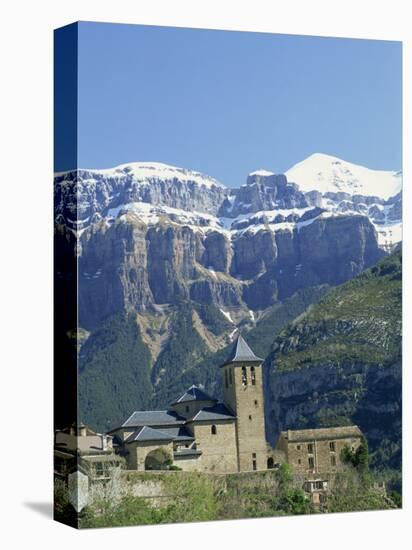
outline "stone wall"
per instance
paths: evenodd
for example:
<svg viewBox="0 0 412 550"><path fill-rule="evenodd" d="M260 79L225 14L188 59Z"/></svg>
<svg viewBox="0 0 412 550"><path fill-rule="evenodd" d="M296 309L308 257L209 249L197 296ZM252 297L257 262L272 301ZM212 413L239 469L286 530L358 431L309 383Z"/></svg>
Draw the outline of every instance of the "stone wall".
<svg viewBox="0 0 412 550"><path fill-rule="evenodd" d="M235 423L232 421L217 421L208 423L195 423L191 425L196 439L197 446L202 452L198 465L199 470L205 472L218 473L233 472L237 472L237 459L236 436ZM212 425L216 426L216 434L212 434ZM181 460L176 464L180 466Z"/></svg>
<svg viewBox="0 0 412 550"><path fill-rule="evenodd" d="M265 434L264 405L262 383L262 370L260 366L245 364L247 384L242 384L242 365L224 367L228 372L228 386L225 390L224 397L227 404L235 413L237 418L238 471L266 470L267 466L267 446ZM254 384L252 384L252 368L254 368ZM233 373L230 378L230 369Z"/></svg>
<svg viewBox="0 0 412 550"><path fill-rule="evenodd" d="M197 456L189 456L181 457L177 459L175 457L173 464L178 467L182 470L186 472L197 472L202 471L202 455Z"/></svg>
<svg viewBox="0 0 412 550"><path fill-rule="evenodd" d="M133 443L126 444L126 448L128 452L126 457L127 465L127 469L132 470L145 471L145 461L147 456L150 452L160 448L167 450L173 458L173 446L172 442L164 444L162 444L151 442L140 442L139 444Z"/></svg>
<svg viewBox="0 0 412 550"><path fill-rule="evenodd" d="M279 449L286 449L286 453L287 461L290 465L295 473L307 475L336 473L344 470L346 466L342 463L340 455L343 448L346 444L350 448L356 449L360 444L360 437L334 439L332 433L330 439L311 440L298 442L290 442L280 441L278 445Z"/></svg>

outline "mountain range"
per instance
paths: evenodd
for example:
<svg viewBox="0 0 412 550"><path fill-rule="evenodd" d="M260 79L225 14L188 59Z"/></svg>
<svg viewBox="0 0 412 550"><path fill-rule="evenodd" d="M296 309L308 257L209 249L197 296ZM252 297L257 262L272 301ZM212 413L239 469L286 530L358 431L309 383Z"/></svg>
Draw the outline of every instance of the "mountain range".
<svg viewBox="0 0 412 550"><path fill-rule="evenodd" d="M71 334L79 366L80 409L83 421L100 430L114 425L133 409L164 406L188 385L198 382L217 395L220 390L218 365L237 331L242 330L259 356L268 357L280 332L336 287L358 276L396 249L401 240L401 173L371 170L328 155L315 154L294 166L283 175L262 169L254 171L236 188L229 188L210 176L156 162L138 162L100 170L83 169L55 174L56 295L66 296L72 284L78 291L76 312L62 317L61 334ZM273 434L283 421L280 417L273 421L272 396L267 384L269 433Z"/></svg>

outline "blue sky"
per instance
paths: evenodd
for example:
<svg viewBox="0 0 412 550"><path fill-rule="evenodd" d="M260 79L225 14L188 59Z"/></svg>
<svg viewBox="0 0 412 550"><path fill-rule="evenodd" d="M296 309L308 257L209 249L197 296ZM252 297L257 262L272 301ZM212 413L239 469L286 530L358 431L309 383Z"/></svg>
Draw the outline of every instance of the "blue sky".
<svg viewBox="0 0 412 550"><path fill-rule="evenodd" d="M279 173L314 152L324 152L377 169L401 169L401 44L397 42L310 37L108 24L80 23L78 79L79 101L78 131L79 135L78 166L100 168L133 161L158 161L203 171L230 185L242 184L249 172L262 167Z"/></svg>

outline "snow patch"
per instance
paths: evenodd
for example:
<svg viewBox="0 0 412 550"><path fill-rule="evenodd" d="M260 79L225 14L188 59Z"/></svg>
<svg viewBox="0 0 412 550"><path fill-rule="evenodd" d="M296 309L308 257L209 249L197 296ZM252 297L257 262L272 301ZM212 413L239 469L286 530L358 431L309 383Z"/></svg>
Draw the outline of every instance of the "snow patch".
<svg viewBox="0 0 412 550"><path fill-rule="evenodd" d="M389 252L395 245L402 241L402 222L397 222L395 223L382 225L374 224L378 237L378 245L382 248Z"/></svg>
<svg viewBox="0 0 412 550"><path fill-rule="evenodd" d="M256 171L250 173L249 176L255 176L253 175L262 176L270 176L275 175L273 172L262 169L260 169Z"/></svg>
<svg viewBox="0 0 412 550"><path fill-rule="evenodd" d="M221 313L227 318L230 323L234 324L234 322L231 317L230 313L225 311L222 309L220 309Z"/></svg>
<svg viewBox="0 0 412 550"><path fill-rule="evenodd" d="M291 167L285 174L289 182L295 182L303 192L307 192L315 190L323 193L330 192L343 192L353 195L377 196L386 200L400 192L402 185L402 174L398 171L373 170L363 166L354 164L326 154L316 153Z"/></svg>
<svg viewBox="0 0 412 550"><path fill-rule="evenodd" d="M133 180L145 184L149 184L153 180L158 180L169 181L178 180L187 183L192 182L196 184L210 188L214 186L224 188L226 187L217 180L207 175L200 172L158 162L133 162L106 169L81 169L77 170L94 173L111 177L121 177L127 175L131 176Z"/></svg>

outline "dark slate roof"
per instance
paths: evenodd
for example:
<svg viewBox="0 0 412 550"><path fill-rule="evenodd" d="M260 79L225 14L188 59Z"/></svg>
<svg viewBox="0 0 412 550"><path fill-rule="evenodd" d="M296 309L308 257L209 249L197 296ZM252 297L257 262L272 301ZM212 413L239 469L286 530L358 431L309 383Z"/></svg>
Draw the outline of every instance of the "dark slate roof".
<svg viewBox="0 0 412 550"><path fill-rule="evenodd" d="M203 408L193 417L192 421L211 421L220 420L235 419L235 417L223 403L218 403L212 407Z"/></svg>
<svg viewBox="0 0 412 550"><path fill-rule="evenodd" d="M143 426L136 431L127 438L127 443L138 441L171 441L175 438L169 434L157 429L154 429L148 426Z"/></svg>
<svg viewBox="0 0 412 550"><path fill-rule="evenodd" d="M174 411L135 411L122 425L121 427L148 426L178 425L182 424L186 421Z"/></svg>
<svg viewBox="0 0 412 550"><path fill-rule="evenodd" d="M182 426L178 426L174 427L162 427L161 430L164 433L168 434L173 437L174 442L175 441L192 441L195 439L194 438L186 428Z"/></svg>
<svg viewBox="0 0 412 550"><path fill-rule="evenodd" d="M194 456L200 456L202 453L202 451L198 449L182 449L178 451L175 451L173 454L175 460L181 458L189 457Z"/></svg>
<svg viewBox="0 0 412 550"><path fill-rule="evenodd" d="M205 392L199 387L193 384L178 400L172 404L175 404L188 402L199 401L212 401L217 402L217 400L209 395Z"/></svg>
<svg viewBox="0 0 412 550"><path fill-rule="evenodd" d="M233 346L228 358L225 362L224 365L231 363L244 362L263 362L263 359L256 356L241 335L239 335Z"/></svg>

